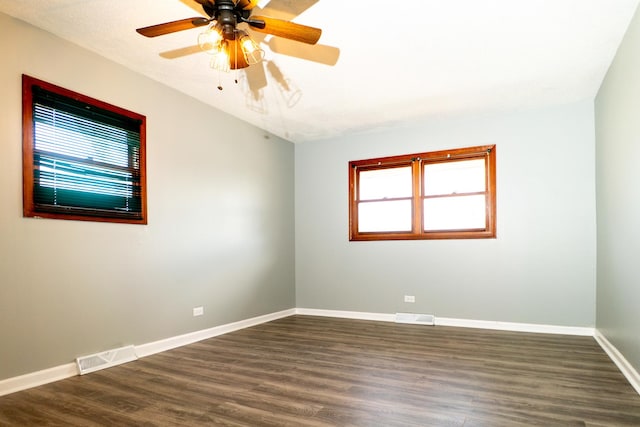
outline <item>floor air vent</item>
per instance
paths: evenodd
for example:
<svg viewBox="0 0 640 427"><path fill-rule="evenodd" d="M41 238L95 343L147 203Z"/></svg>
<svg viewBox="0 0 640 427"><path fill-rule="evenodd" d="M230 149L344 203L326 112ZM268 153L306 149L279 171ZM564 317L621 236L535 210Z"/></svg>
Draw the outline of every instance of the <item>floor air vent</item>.
<svg viewBox="0 0 640 427"><path fill-rule="evenodd" d="M428 314L406 313L396 313L395 322L398 323L416 324L425 325L435 325L435 316Z"/></svg>
<svg viewBox="0 0 640 427"><path fill-rule="evenodd" d="M82 375L99 370L125 363L138 359L133 345L124 347L90 355L77 358L76 361L80 374Z"/></svg>

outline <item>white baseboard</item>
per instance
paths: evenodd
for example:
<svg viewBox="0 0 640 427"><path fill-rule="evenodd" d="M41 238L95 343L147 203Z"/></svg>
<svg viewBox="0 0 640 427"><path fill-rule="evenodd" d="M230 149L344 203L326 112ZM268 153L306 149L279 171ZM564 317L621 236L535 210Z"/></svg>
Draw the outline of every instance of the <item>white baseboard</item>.
<svg viewBox="0 0 640 427"><path fill-rule="evenodd" d="M435 321L435 325L486 329L508 331L538 333L583 336L593 336L596 329L589 327L576 327L538 324L518 323L494 321L488 321L450 318L436 317Z"/></svg>
<svg viewBox="0 0 640 427"><path fill-rule="evenodd" d="M143 357L185 345L231 332L290 316L296 313L294 308L282 311L252 318L170 338L136 346L135 350L137 357ZM71 363L7 379L0 381L0 396L2 396L75 376L79 374L76 363Z"/></svg>
<svg viewBox="0 0 640 427"><path fill-rule="evenodd" d="M7 379L0 381L0 396L6 395L31 388L79 375L76 363L70 363L55 367Z"/></svg>
<svg viewBox="0 0 640 427"><path fill-rule="evenodd" d="M381 321L390 322L395 322L395 314L378 313L343 311L302 308L295 308L295 314L312 316L329 317L363 320Z"/></svg>
<svg viewBox="0 0 640 427"><path fill-rule="evenodd" d="M586 327L575 327L534 324L516 323L449 318L439 317L435 316L435 325L500 330L508 331L525 332L588 336L594 336L594 328ZM393 322L397 319L395 314L361 312L343 311L297 308L294 312L301 315L320 316L352 319L382 321Z"/></svg>
<svg viewBox="0 0 640 427"><path fill-rule="evenodd" d="M264 323L293 315L296 309L290 309L282 311L252 318L203 330L161 340L137 346L135 346L137 357L144 357L207 339Z"/></svg>
<svg viewBox="0 0 640 427"><path fill-rule="evenodd" d="M640 394L640 374L626 359L617 349L600 331L596 330L594 336L594 337L601 347L616 365L638 394Z"/></svg>

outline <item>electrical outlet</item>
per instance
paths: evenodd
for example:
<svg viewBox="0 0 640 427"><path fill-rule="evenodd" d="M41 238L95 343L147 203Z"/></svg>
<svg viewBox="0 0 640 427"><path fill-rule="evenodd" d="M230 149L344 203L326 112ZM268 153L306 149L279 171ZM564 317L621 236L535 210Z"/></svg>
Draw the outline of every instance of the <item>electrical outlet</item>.
<svg viewBox="0 0 640 427"><path fill-rule="evenodd" d="M415 303L415 296L407 295L405 295L404 298L404 302L407 303Z"/></svg>
<svg viewBox="0 0 640 427"><path fill-rule="evenodd" d="M193 308L193 315L194 317L198 316L202 316L204 313L204 307L200 306L201 307L197 307Z"/></svg>

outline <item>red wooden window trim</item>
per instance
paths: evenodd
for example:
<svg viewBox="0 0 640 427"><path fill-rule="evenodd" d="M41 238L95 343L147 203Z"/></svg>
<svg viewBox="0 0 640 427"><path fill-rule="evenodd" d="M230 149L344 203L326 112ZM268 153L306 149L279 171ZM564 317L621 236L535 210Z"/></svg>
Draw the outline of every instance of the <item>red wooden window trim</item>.
<svg viewBox="0 0 640 427"><path fill-rule="evenodd" d="M22 79L23 122L23 216L28 217L35 217L72 220L140 224L147 224L146 159L146 117L139 114L75 92L23 74ZM75 213L45 212L36 209L34 199L34 147L35 143L33 105L33 91L34 85L45 90L86 104L104 110L109 111L140 122L140 140L138 157L139 167L141 213L139 218L129 218L104 216L94 213L87 215L83 215Z"/></svg>
<svg viewBox="0 0 640 427"><path fill-rule="evenodd" d="M485 145L472 147L378 158L354 161L349 162L349 240L354 241L389 240L464 239L489 238L496 238L496 145ZM423 216L423 172L425 164L441 163L470 159L485 159L485 191L479 194L485 194L485 227L477 229L467 229L424 231ZM361 171L385 169L403 165L412 165L412 230L405 232L358 232L359 180Z"/></svg>

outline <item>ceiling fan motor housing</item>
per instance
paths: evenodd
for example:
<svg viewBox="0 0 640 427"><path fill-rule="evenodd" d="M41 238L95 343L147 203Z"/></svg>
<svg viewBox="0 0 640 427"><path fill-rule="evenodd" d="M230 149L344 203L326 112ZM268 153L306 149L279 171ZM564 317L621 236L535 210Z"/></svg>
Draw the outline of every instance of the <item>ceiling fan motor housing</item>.
<svg viewBox="0 0 640 427"><path fill-rule="evenodd" d="M220 29L222 35L225 40L235 40L236 36L236 28L238 21L242 22L249 18L251 10L242 8L243 2L239 2L237 6L233 0L214 0L213 3L203 3L203 9L211 18L217 21L217 25ZM244 2L250 4L250 2Z"/></svg>

